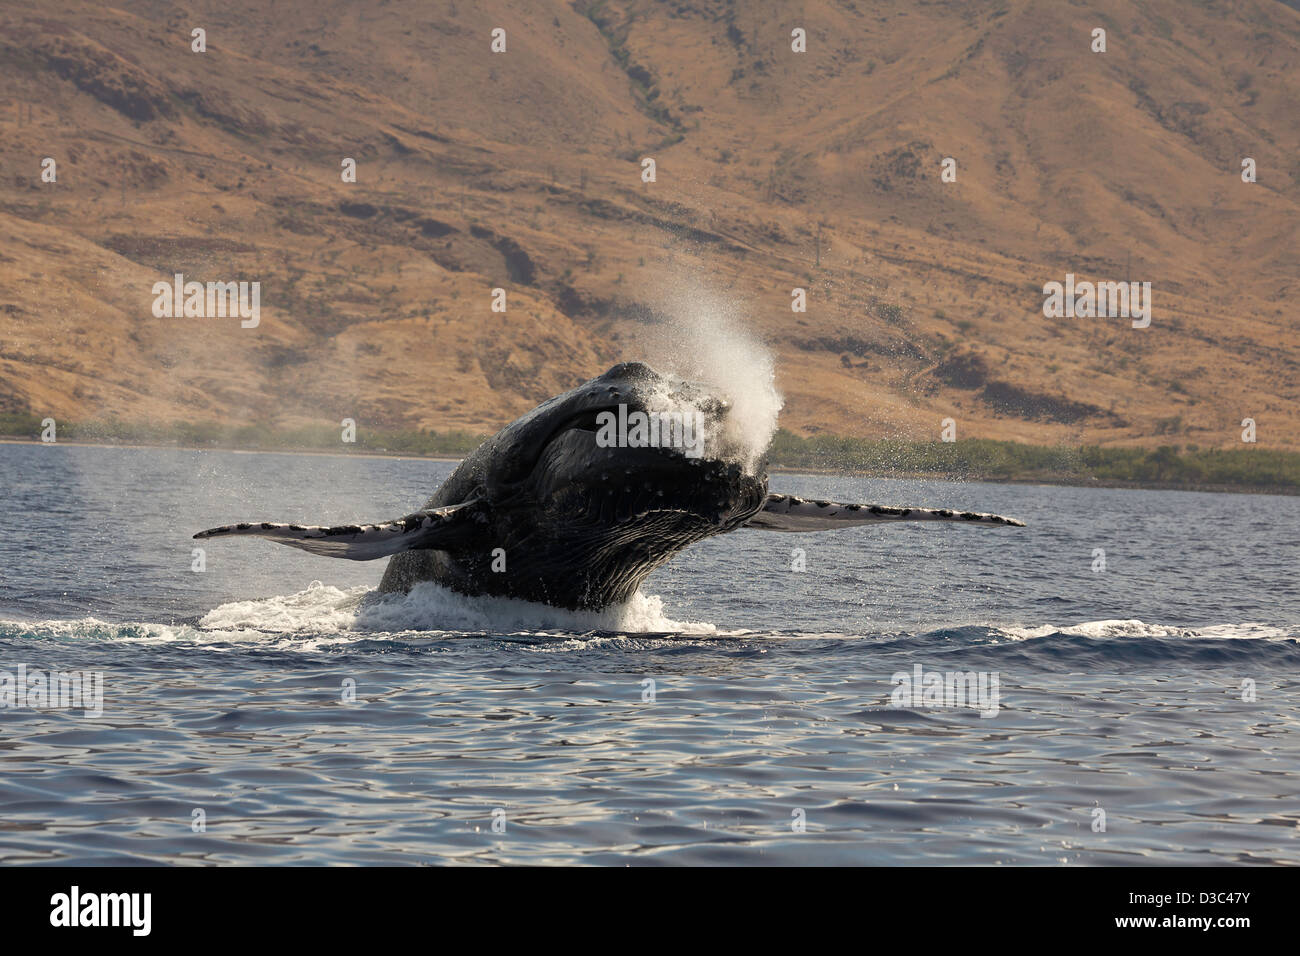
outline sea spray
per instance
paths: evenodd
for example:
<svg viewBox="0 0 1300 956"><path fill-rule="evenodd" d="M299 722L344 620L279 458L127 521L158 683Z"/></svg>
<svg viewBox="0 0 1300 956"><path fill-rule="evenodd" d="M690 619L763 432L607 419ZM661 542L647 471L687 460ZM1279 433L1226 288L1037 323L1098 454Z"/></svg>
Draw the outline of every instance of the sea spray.
<svg viewBox="0 0 1300 956"><path fill-rule="evenodd" d="M636 341L639 356L661 373L715 387L731 404L722 434L714 437L718 445L709 452L754 470L772 440L783 401L776 387L774 356L756 333L745 325L736 302L728 302L692 288L673 295L661 311L672 318L645 329Z"/></svg>

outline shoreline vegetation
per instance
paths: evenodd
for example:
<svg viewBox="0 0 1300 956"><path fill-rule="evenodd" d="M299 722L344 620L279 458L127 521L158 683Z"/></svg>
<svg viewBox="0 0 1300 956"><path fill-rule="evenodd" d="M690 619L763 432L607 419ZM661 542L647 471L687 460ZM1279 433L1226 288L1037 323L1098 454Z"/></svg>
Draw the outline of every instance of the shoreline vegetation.
<svg viewBox="0 0 1300 956"><path fill-rule="evenodd" d="M1248 445L1233 450L1200 448L1195 445L1165 445L1154 448L1107 446L1043 446L985 439L966 439L950 443L889 439L871 440L822 435L802 437L780 430L769 451L769 470L884 477L1036 483L1092 486L1281 494L1300 494L1300 452L1266 449ZM213 424L137 425L118 422L72 423L58 423L56 439L65 444L122 445L294 453L347 454L458 459L476 448L486 436L458 430L442 432L411 429L358 429L355 443L342 444L340 428L328 427L273 428L268 426L225 427ZM42 421L34 415L0 415L0 439L41 443Z"/></svg>

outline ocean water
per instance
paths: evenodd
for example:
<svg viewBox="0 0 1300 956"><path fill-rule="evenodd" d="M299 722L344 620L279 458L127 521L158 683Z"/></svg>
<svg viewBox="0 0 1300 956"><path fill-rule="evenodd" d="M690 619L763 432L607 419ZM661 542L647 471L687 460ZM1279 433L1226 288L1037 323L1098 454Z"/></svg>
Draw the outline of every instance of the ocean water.
<svg viewBox="0 0 1300 956"><path fill-rule="evenodd" d="M1024 518L1026 529L915 524L801 535L740 531L693 547L653 577L633 605L597 616L457 596L429 587L382 601L372 593L385 565L324 559L260 541L204 541L204 570L195 571L193 531L245 518L333 523L398 516L421 505L452 465L420 460L0 444L0 673L100 672L103 713L25 706L0 708L0 860L6 863L485 864L1211 864L1300 862L1300 586L1296 578L1300 498L774 474L771 489L830 498L991 510ZM979 699L904 695L897 676L975 674Z"/></svg>

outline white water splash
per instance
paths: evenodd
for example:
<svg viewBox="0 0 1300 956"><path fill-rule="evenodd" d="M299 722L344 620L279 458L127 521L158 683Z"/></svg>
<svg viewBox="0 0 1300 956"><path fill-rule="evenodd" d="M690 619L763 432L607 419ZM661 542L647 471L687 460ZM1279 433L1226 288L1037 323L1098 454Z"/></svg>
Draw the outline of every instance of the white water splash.
<svg viewBox="0 0 1300 956"><path fill-rule="evenodd" d="M337 632L353 630L361 600L371 589L364 587L341 589L314 581L303 591L269 598L229 602L208 612L197 624L198 630L210 632L214 637L225 638L247 634L321 632Z"/></svg>
<svg viewBox="0 0 1300 956"><path fill-rule="evenodd" d="M722 458L740 463L752 472L774 436L783 400L776 387L774 355L744 322L737 305L692 288L673 297L663 308L673 319L646 329L637 342L640 357L659 372L715 387L732 404L721 436L715 436Z"/></svg>
<svg viewBox="0 0 1300 956"><path fill-rule="evenodd" d="M462 595L432 582L420 582L407 593L380 594L363 587L344 590L314 582L308 589L294 594L258 600L231 602L212 610L199 621L198 628L223 636L259 633L293 634L329 632L357 636L417 632L436 633L535 634L546 632L586 632L714 634L717 628L708 623L673 621L666 616L659 596L637 593L626 603L598 612L573 611L511 599Z"/></svg>
<svg viewBox="0 0 1300 956"><path fill-rule="evenodd" d="M1000 629L1014 640L1034 639L1056 634L1094 638L1162 637L1216 639L1282 639L1288 637L1288 632L1284 629L1261 623L1250 622L1193 627L1182 627L1147 623L1137 619L1108 619L1061 626L1045 625L1034 627L1004 627Z"/></svg>
<svg viewBox="0 0 1300 956"><path fill-rule="evenodd" d="M598 612L572 611L510 599L463 595L424 581L405 594L381 594L368 587L339 588L316 581L303 591L260 599L228 602L213 609L194 624L112 623L89 617L80 620L19 622L0 619L0 640L12 633L24 636L75 641L107 641L151 645L179 643L199 644L215 650L235 650L252 646L272 650L315 651L366 640L452 638L501 635L546 638L544 645L562 648L587 645L596 633L618 641L622 636L653 635L693 638L732 636L709 623L678 621L666 617L661 597L637 593L626 603Z"/></svg>
<svg viewBox="0 0 1300 956"><path fill-rule="evenodd" d="M674 633L712 634L717 629L709 623L675 621L665 615L662 599L656 595L645 595L638 591L628 602L599 611L575 611L513 599L463 595L431 582L420 582L405 594L376 594L366 600L357 613L354 625L357 629L391 631L436 628L440 630L498 633L534 633L540 631L584 632L592 630L627 633Z"/></svg>

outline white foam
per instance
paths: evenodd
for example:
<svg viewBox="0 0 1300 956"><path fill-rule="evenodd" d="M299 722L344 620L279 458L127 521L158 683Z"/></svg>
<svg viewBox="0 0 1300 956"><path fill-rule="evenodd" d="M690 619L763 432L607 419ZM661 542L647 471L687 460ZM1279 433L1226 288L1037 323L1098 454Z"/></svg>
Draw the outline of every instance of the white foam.
<svg viewBox="0 0 1300 956"><path fill-rule="evenodd" d="M57 639L118 641L143 644L183 642L208 645L246 645L250 643L277 650L311 650L363 640L402 638L413 639L470 634L505 634L556 638L561 645L580 634L588 643L594 631L620 640L620 635L663 634L717 637L720 631L710 623L671 620L665 613L661 597L637 593L629 602L597 612L571 611L523 601L458 594L431 582L422 582L405 594L381 594L365 586L343 589L316 581L300 592L260 599L229 602L212 609L193 626L155 623L114 624L89 617L70 621L0 622Z"/></svg>
<svg viewBox="0 0 1300 956"><path fill-rule="evenodd" d="M1192 628L1158 624L1150 624L1137 619L1107 619L1062 626L1044 625L1033 627L1004 627L998 628L1015 640L1033 639L1059 633L1068 635L1094 638L1159 637L1217 639L1276 639L1290 637L1286 630L1262 623L1220 624Z"/></svg>
<svg viewBox="0 0 1300 956"><path fill-rule="evenodd" d="M1204 638L1227 639L1284 639L1294 637L1296 632L1258 622L1246 622L1239 624L1225 624L1196 628L1196 636Z"/></svg>
<svg viewBox="0 0 1300 956"><path fill-rule="evenodd" d="M73 620L21 621L17 620L0 620L0 627L24 631L37 631L43 636L61 640L65 639L89 641L100 640L117 640L138 643L166 643L176 639L179 633L193 629L159 623L137 622L122 624L115 624L92 617Z"/></svg>
<svg viewBox="0 0 1300 956"><path fill-rule="evenodd" d="M198 628L212 633L237 636L249 633L300 633L304 631L344 631L353 629L361 599L369 592L370 588L358 587L345 590L314 581L305 590L291 594L261 599L230 602L208 612L198 623Z"/></svg>
<svg viewBox="0 0 1300 956"><path fill-rule="evenodd" d="M603 631L627 633L664 633L714 634L717 630L712 624L676 621L666 617L661 597L637 592L628 602L600 611L573 611L514 599L470 596L451 591L433 582L420 582L405 594L373 595L362 603L353 620L352 627L359 630L391 632L429 630L504 633L529 633L553 631L576 632Z"/></svg>
<svg viewBox="0 0 1300 956"><path fill-rule="evenodd" d="M362 586L345 590L315 582L305 590L289 595L224 604L211 611L198 622L198 627L217 639L240 639L249 634L338 634L344 639L418 633L433 635L450 632L529 634L586 632L715 634L717 629L709 623L675 621L665 616L661 597L636 593L629 602L597 612L572 611L518 600L462 595L432 582L420 582L407 593L380 594Z"/></svg>

